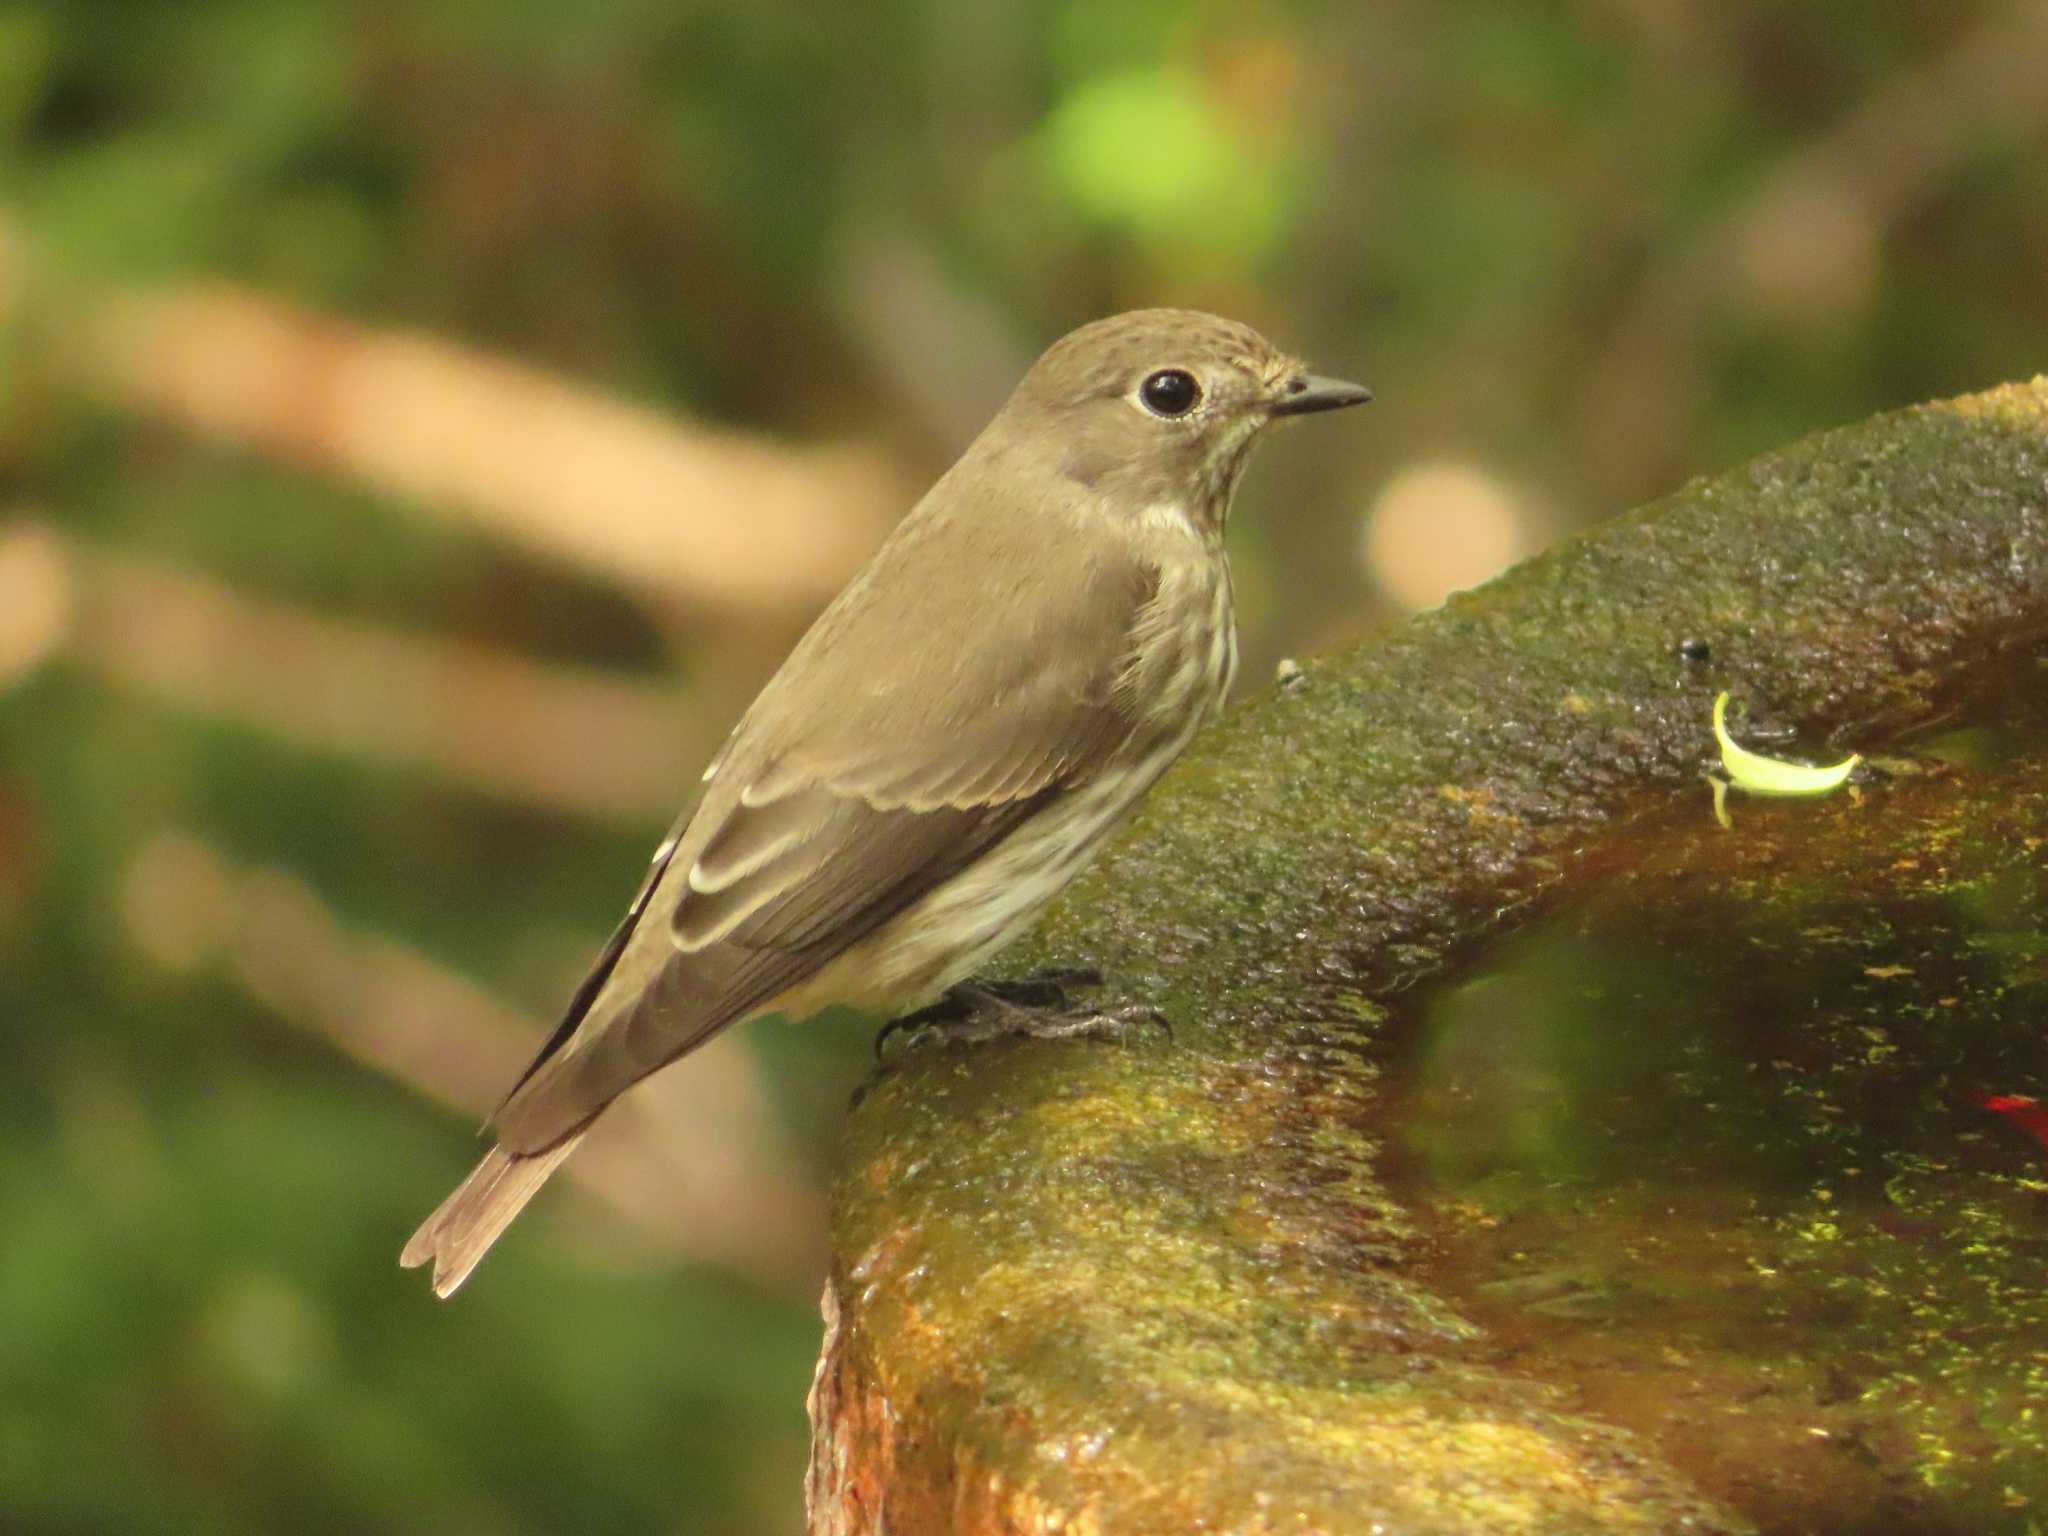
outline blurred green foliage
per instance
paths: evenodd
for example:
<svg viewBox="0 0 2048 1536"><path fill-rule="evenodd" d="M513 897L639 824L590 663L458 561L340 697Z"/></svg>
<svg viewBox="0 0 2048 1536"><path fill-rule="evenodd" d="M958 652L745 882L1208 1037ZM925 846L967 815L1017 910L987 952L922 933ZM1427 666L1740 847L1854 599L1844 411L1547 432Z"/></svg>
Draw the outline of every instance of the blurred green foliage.
<svg viewBox="0 0 2048 1536"><path fill-rule="evenodd" d="M63 379L67 307L102 284L224 279L369 323L405 323L560 369L631 396L791 435L875 433L922 473L958 448L863 324L855 235L886 228L933 291L907 302L982 314L999 378L1071 324L1118 306L1171 301L1232 310L1382 395L1358 431L1305 437L1256 473L1235 531L1253 660L1342 638L1377 615L1368 575L1348 556L1374 486L1414 456L1470 457L1519 488L1553 533L1810 428L2036 371L2048 354L2048 204L2039 170L2048 47L2033 4L1352 3L749 4L70 0L0 6L0 475L6 507L331 612L650 674L700 658L624 596L342 484L81 403ZM299 1034L224 980L168 977L136 954L114 918L125 861L161 826L193 828L241 860L297 870L351 923L405 939L544 1015L630 890L654 827L599 827L299 750L152 704L61 666L0 693L0 1525L10 1530L788 1530L794 1523L815 1315L711 1272L605 1271L534 1219L448 1308L392 1266L397 1246L473 1150L438 1111ZM865 1041L762 1029L758 1041L822 1169Z"/></svg>

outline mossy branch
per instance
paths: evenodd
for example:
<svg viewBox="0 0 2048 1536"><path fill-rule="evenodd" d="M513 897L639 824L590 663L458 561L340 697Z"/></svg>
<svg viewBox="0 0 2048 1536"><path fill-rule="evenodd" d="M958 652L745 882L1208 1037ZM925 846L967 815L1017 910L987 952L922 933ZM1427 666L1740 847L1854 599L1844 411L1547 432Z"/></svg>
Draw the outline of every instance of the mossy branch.
<svg viewBox="0 0 2048 1536"><path fill-rule="evenodd" d="M916 1051L881 1077L854 1115L836 1213L810 1491L812 1532L1573 1531L1737 1530L1746 1526L1628 1434L1581 1414L1473 1347L1475 1328L1413 1278L1417 1239L1377 1174L1375 1064L1386 1003L1572 870L1599 829L1691 793L1715 754L1707 714L1719 689L1747 702L1747 730L1862 748L1928 716L1946 677L2004 640L2048 627L2048 379L1875 419L1803 442L1618 520L1240 707L1157 792L1110 857L1059 906L1021 965L1094 965L1112 977L1112 1000L1155 1003L1174 1021L1172 1042L1118 1046L1027 1041Z"/></svg>

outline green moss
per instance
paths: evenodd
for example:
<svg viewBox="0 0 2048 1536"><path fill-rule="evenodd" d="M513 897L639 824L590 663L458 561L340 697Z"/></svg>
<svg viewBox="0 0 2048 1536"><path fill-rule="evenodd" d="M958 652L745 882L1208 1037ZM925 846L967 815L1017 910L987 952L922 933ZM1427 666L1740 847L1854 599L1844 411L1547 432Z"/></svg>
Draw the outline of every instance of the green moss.
<svg viewBox="0 0 2048 1536"><path fill-rule="evenodd" d="M1849 1156L1886 1167L1849 1110L1868 1081L1900 1079L1953 1021L1941 989L1900 989L1866 973L1916 943L1947 954L1926 913L2027 901L1993 851L2023 846L2034 791L1968 799L1938 761L1825 807L1739 808L1735 835L1714 828L1697 775L1714 757L1707 709L1722 687L1745 701L1753 739L1879 751L1940 709L1975 708L1990 723L2012 670L1994 660L1997 642L2048 624L2048 381L1907 412L1801 444L1625 518L1344 657L1310 664L1304 686L1256 696L1192 754L1015 963L1101 966L1113 1000L1152 1003L1174 1022L1170 1043L1013 1042L917 1051L878 1082L857 1116L836 1215L841 1295L891 1396L941 1442L1053 1505L1113 1512L1130 1530L1203 1520L1220 1529L1596 1530L1738 1527L1634 1437L1583 1411L1585 1377L1497 1359L1502 1320L1527 1303L1453 1284L1430 1257L1459 1221L1513 1253L1512 1223L1575 1210L1591 1240L1624 1250L1647 1230L1650 1205L1612 1171L1672 1143L1669 1105L1651 1106L1612 1148L1580 1147L1545 1103L1586 1103L1661 1069L1695 1111L1728 1084L1707 1048L1720 1004L1664 998L1647 1035L1569 1033L1583 998L1642 981L1632 971L1550 965L1552 1055L1515 1067L1526 1108L1455 1199L1410 1209L1416 1194L1416 1056L1435 998L1454 996L1485 941L1617 881L1717 891L1663 940L1707 947L1726 934L1842 1000L1825 1066L1802 1061L1771 1100L1729 1110L1721 1193L1775 1200L1771 1237L1732 1255L1746 1283L1865 1241L1843 1210ZM1915 908L1863 903L1873 830L1897 817L1936 886ZM1536 1295L1559 1323L1680 1294L1652 1274L1604 1290L1579 1271ZM1989 990L2039 962L2023 922L1973 933L1995 943L1971 962ZM1957 1375L1952 1403L1992 1403ZM1797 846L1805 873L1788 888L1781 868ZM2038 763L2037 738L2010 759Z"/></svg>

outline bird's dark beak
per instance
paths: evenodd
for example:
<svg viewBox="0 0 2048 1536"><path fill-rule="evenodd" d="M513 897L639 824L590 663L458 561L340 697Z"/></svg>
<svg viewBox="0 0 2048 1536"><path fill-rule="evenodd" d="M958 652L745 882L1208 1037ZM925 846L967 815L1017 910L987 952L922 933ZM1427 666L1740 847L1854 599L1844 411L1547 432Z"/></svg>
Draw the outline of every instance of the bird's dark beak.
<svg viewBox="0 0 2048 1536"><path fill-rule="evenodd" d="M1370 402L1374 397L1372 391L1365 386L1339 379L1307 374L1292 377L1269 405L1269 413L1274 416L1296 415L1338 409Z"/></svg>

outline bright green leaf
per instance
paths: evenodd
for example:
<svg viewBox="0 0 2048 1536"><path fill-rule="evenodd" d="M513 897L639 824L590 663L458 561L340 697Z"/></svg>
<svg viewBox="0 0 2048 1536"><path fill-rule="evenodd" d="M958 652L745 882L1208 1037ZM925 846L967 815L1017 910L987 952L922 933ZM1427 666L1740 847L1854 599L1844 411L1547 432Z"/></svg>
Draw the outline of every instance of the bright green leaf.
<svg viewBox="0 0 2048 1536"><path fill-rule="evenodd" d="M1721 750L1722 762L1733 786L1755 795L1786 797L1818 796L1831 792L1842 785L1862 758L1857 753L1830 767L1812 767L1762 756L1738 746L1727 733L1725 716L1730 695L1724 691L1716 696L1712 712L1713 730Z"/></svg>

